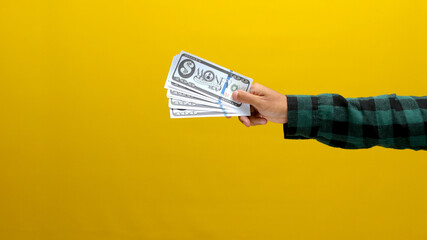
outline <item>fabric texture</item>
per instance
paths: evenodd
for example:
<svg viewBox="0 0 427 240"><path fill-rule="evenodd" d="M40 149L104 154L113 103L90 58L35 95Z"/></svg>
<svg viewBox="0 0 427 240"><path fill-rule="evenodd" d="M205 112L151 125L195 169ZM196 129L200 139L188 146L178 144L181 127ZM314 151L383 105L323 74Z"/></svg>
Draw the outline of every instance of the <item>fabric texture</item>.
<svg viewBox="0 0 427 240"><path fill-rule="evenodd" d="M323 94L315 96L305 95L287 95L288 107L288 123L283 125L285 137L287 139L315 139L330 146L348 149L370 148L377 145L383 147L401 149L427 150L427 96L421 97L409 96L383 95L374 97L358 98L345 98L337 94Z"/></svg>

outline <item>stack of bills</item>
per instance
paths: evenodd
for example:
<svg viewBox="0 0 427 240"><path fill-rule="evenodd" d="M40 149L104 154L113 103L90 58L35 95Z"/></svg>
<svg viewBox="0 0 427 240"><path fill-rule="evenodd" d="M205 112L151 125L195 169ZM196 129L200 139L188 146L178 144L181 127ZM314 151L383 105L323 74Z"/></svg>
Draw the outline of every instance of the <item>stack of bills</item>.
<svg viewBox="0 0 427 240"><path fill-rule="evenodd" d="M174 57L169 72L165 85L167 92L167 96L169 100L170 116L172 118L214 117L235 116L250 116L250 105L237 102L232 99L232 95L233 91L238 90L249 91L253 80L230 70L191 54L182 51L180 54Z"/></svg>

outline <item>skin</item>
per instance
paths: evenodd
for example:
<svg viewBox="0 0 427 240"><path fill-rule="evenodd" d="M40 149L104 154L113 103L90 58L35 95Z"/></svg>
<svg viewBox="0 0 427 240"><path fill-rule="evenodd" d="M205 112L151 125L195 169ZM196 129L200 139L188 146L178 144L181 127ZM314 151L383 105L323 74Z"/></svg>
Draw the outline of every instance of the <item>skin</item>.
<svg viewBox="0 0 427 240"><path fill-rule="evenodd" d="M251 104L251 116L240 116L239 120L247 127L259 125L265 125L268 121L283 124L288 122L288 117L287 98L286 96L264 86L255 82L251 87L250 92L247 92L238 90L233 93L232 98L236 101L243 103Z"/></svg>

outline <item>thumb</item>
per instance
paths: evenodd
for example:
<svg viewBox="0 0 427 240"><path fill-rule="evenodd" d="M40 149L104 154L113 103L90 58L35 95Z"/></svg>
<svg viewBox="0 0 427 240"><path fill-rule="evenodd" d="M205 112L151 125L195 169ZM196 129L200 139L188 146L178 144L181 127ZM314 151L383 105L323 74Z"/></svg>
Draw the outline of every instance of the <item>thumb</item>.
<svg viewBox="0 0 427 240"><path fill-rule="evenodd" d="M237 101L241 103L246 103L255 106L255 107L259 105L260 99L260 97L244 91L238 90L237 90L233 92L232 96L233 100Z"/></svg>

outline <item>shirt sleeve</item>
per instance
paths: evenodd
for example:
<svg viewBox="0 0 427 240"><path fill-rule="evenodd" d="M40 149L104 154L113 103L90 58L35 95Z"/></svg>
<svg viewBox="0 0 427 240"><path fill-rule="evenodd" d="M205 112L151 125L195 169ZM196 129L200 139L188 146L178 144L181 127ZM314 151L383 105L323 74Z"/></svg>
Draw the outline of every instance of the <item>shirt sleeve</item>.
<svg viewBox="0 0 427 240"><path fill-rule="evenodd" d="M422 97L408 96L385 95L363 98L345 98L337 94L323 94L315 96L303 95L287 95L288 109L288 123L283 125L285 139L315 139L330 146L349 149L369 148L377 145L389 148L403 149L408 148L416 150L427 150L427 96Z"/></svg>

